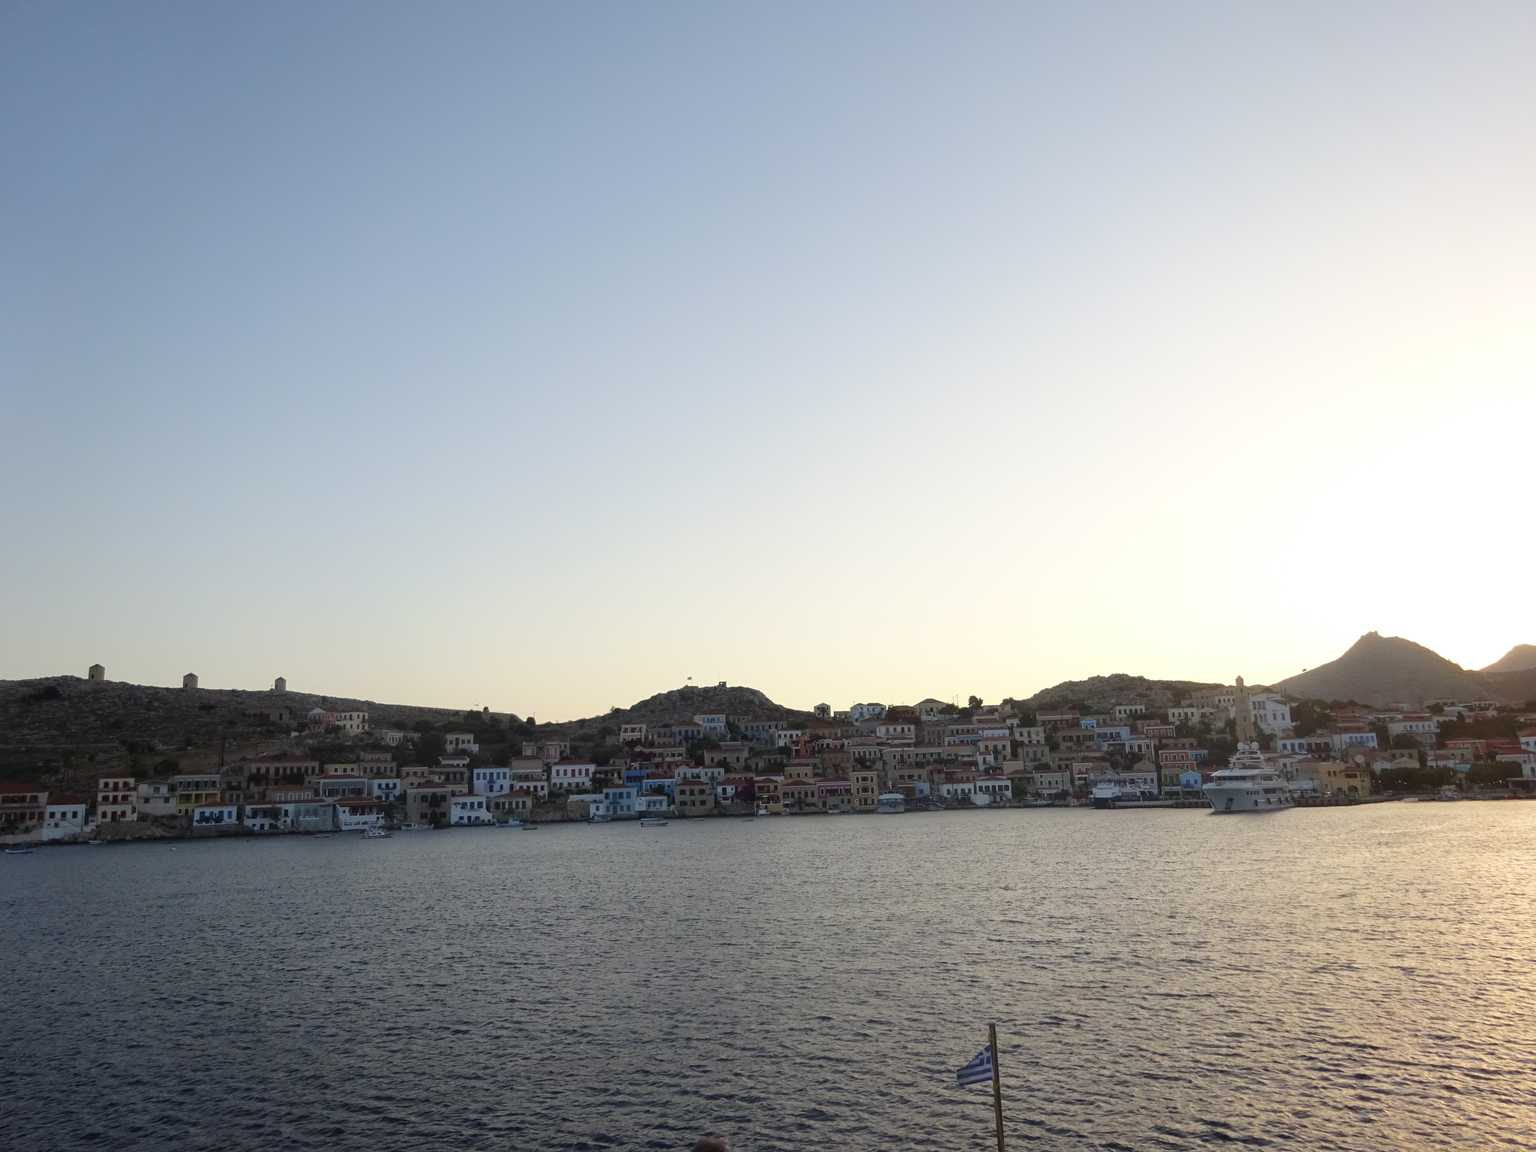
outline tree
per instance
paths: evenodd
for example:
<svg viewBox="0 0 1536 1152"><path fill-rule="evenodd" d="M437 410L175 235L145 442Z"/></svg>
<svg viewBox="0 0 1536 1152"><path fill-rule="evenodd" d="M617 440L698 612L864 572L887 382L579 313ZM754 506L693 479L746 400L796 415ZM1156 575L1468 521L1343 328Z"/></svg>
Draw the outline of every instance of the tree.
<svg viewBox="0 0 1536 1152"><path fill-rule="evenodd" d="M1333 718L1328 706L1322 701L1304 701L1293 704L1292 711L1293 727L1297 737L1305 737L1331 726Z"/></svg>
<svg viewBox="0 0 1536 1152"><path fill-rule="evenodd" d="M1500 784L1512 778L1518 778L1523 774L1518 765L1509 762L1491 761L1472 765L1467 775L1470 782L1479 785Z"/></svg>
<svg viewBox="0 0 1536 1152"><path fill-rule="evenodd" d="M968 707L972 710L980 709L983 705L982 697L974 695L968 696Z"/></svg>

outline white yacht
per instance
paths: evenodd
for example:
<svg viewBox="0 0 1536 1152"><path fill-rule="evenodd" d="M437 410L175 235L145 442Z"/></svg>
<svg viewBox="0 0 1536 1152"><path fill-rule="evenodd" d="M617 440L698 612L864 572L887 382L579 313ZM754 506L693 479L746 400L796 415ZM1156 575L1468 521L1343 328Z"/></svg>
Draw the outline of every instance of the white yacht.
<svg viewBox="0 0 1536 1152"><path fill-rule="evenodd" d="M1090 791L1090 800L1093 807L1097 809L1104 809L1113 808L1123 796L1122 788L1118 782L1109 778L1104 778L1094 783Z"/></svg>
<svg viewBox="0 0 1536 1152"><path fill-rule="evenodd" d="M1235 710L1238 743L1227 767L1213 773L1210 781L1202 787L1214 813L1271 812L1295 807L1288 783L1266 764L1255 735L1252 711L1243 678L1236 678Z"/></svg>
<svg viewBox="0 0 1536 1152"><path fill-rule="evenodd" d="M883 814L897 814L905 811L905 797L901 792L880 793L877 802L877 812Z"/></svg>

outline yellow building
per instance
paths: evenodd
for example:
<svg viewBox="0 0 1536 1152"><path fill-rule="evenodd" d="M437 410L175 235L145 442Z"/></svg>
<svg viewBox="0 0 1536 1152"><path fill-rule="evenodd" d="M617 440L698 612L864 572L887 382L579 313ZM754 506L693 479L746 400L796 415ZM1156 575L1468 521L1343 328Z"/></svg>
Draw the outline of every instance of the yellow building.
<svg viewBox="0 0 1536 1152"><path fill-rule="evenodd" d="M877 809L879 789L879 772L863 769L854 771L849 774L851 788L850 799L851 809L856 812L873 812Z"/></svg>
<svg viewBox="0 0 1536 1152"><path fill-rule="evenodd" d="M809 779L786 779L782 783L782 802L784 810L790 812L808 812L820 810L816 781Z"/></svg>
<svg viewBox="0 0 1536 1152"><path fill-rule="evenodd" d="M1334 761L1305 760L1296 765L1297 780L1310 779L1314 781L1317 793L1324 796L1351 796L1363 798L1370 795L1372 775L1368 766Z"/></svg>
<svg viewBox="0 0 1536 1152"><path fill-rule="evenodd" d="M783 794L783 781L780 777L770 776L758 776L754 783L757 806L772 814L780 814L784 813Z"/></svg>
<svg viewBox="0 0 1536 1152"><path fill-rule="evenodd" d="M793 760L784 768L784 779L786 783L793 781L811 781L815 779L815 762L811 760Z"/></svg>
<svg viewBox="0 0 1536 1152"><path fill-rule="evenodd" d="M713 814L715 810L715 785L707 779L678 779L675 786L675 810L679 816L705 816Z"/></svg>
<svg viewBox="0 0 1536 1152"><path fill-rule="evenodd" d="M188 814L200 806L218 804L221 799L222 778L218 773L179 775L172 777L171 786L175 799L177 816Z"/></svg>

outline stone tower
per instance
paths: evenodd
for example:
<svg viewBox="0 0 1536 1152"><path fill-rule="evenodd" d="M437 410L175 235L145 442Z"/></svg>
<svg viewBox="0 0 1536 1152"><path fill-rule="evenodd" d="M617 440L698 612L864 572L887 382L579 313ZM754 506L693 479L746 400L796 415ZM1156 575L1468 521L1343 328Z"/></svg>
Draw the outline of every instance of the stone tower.
<svg viewBox="0 0 1536 1152"><path fill-rule="evenodd" d="M1238 676L1236 680L1233 706L1237 740L1239 744L1247 743L1251 744L1256 743L1256 737L1253 719L1253 712L1248 690L1245 685L1243 677Z"/></svg>
<svg viewBox="0 0 1536 1152"><path fill-rule="evenodd" d="M183 676L182 684L183 690L197 689L198 685L198 676L194 673L188 673Z"/></svg>
<svg viewBox="0 0 1536 1152"><path fill-rule="evenodd" d="M283 693L287 691L287 686L285 677L280 676L274 679L272 691L279 693Z"/></svg>
<svg viewBox="0 0 1536 1152"><path fill-rule="evenodd" d="M90 666L88 670L88 680L92 681L101 682L105 680L105 671L104 667L98 663Z"/></svg>

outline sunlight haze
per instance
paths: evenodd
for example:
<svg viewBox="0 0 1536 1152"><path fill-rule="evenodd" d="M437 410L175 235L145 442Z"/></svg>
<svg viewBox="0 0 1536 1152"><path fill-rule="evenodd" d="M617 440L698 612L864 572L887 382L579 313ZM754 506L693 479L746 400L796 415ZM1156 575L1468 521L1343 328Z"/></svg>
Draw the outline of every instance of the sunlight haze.
<svg viewBox="0 0 1536 1152"><path fill-rule="evenodd" d="M1111 673L1267 683L1335 658L1368 629L1411 638L1472 669L1535 637L1525 522L1536 411L1536 10L1523 4L1079 5L11 5L0 16L0 212L0 366L8 495L0 678L79 674L99 660L113 679L259 689L284 674L292 690L572 719L693 681L752 685L787 706L1027 695L1064 679Z"/></svg>

